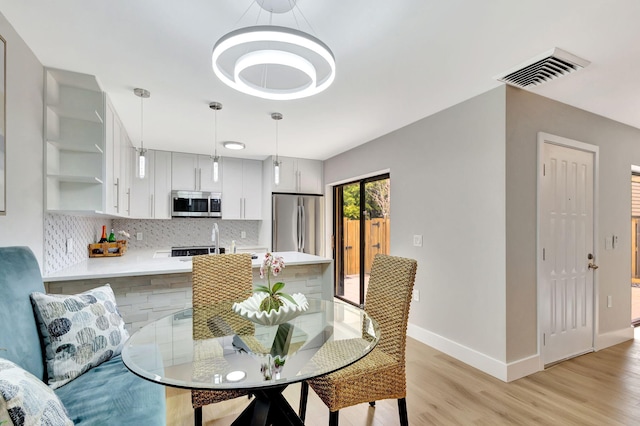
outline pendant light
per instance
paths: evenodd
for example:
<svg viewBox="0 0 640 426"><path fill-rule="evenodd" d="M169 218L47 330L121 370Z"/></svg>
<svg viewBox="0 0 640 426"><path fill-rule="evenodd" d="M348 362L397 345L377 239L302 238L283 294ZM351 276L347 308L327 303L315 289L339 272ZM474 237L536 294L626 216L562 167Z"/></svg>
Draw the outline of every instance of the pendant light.
<svg viewBox="0 0 640 426"><path fill-rule="evenodd" d="M276 139L275 137L276 145L276 152L275 159L273 163L274 167L274 181L275 185L279 185L280 181L280 169L281 163L278 156L278 123L284 116L280 113L276 112L271 114L271 118L276 121Z"/></svg>
<svg viewBox="0 0 640 426"><path fill-rule="evenodd" d="M141 119L140 142L141 145L138 151L138 171L137 175L139 179L144 179L146 174L146 149L144 149L143 140L143 130L144 124L143 117L143 98L150 98L150 91L140 88L134 88L134 94L140 98L141 106Z"/></svg>
<svg viewBox="0 0 640 426"><path fill-rule="evenodd" d="M215 43L212 54L212 65L214 73L222 82L236 90L249 95L272 100L293 100L315 95L327 89L335 79L336 66L334 54L327 45L317 38L298 29L271 25L273 14L290 14L297 25L299 17L304 19L311 30L310 24L294 0L257 0L247 8L245 15L255 3L259 8L258 19L261 11L269 12L269 24L249 26L232 31L223 36Z"/></svg>
<svg viewBox="0 0 640 426"><path fill-rule="evenodd" d="M222 110L222 104L218 102L211 102L209 105L210 109L214 110L214 153L211 158L213 163L213 181L218 183L219 177L219 164L220 158L217 154L217 147L218 143L217 134L217 111Z"/></svg>

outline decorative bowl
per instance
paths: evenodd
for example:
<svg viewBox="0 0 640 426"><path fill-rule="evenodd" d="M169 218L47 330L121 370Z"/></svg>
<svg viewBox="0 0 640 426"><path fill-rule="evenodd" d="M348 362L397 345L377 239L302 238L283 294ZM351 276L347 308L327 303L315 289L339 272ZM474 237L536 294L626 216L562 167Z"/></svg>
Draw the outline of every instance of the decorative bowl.
<svg viewBox="0 0 640 426"><path fill-rule="evenodd" d="M295 305L285 298L282 298L283 304L278 311L272 310L268 313L260 310L259 307L262 300L267 297L267 293L259 292L254 294L243 302L233 304L232 310L241 316L255 323L263 325L277 325L288 321L296 317L308 309L309 305L307 299L303 294L299 293L291 294L292 298L296 301L297 305Z"/></svg>

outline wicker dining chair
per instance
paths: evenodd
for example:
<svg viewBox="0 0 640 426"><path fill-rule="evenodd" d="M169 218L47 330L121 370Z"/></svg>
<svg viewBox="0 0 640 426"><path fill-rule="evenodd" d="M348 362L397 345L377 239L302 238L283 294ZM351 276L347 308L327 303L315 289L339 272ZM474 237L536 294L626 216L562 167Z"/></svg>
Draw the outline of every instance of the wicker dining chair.
<svg viewBox="0 0 640 426"><path fill-rule="evenodd" d="M193 337L195 341L208 339L233 334L243 334L252 335L254 326L247 320L232 312L232 303L244 300L251 295L253 281L251 259L251 254L226 254L222 255L193 256ZM195 425L200 426L202 422L202 406L248 395L248 391L237 391L233 390L217 391L191 390Z"/></svg>
<svg viewBox="0 0 640 426"><path fill-rule="evenodd" d="M365 311L380 324L381 337L377 345L368 355L350 366L326 375L311 379L302 383L299 414L303 422L305 417L309 385L330 410L329 424L337 426L339 418L339 409L366 402L375 407L375 400L386 399L397 399L401 426L407 425L405 354L407 322L417 266L416 260L378 254L374 258L365 301Z"/></svg>

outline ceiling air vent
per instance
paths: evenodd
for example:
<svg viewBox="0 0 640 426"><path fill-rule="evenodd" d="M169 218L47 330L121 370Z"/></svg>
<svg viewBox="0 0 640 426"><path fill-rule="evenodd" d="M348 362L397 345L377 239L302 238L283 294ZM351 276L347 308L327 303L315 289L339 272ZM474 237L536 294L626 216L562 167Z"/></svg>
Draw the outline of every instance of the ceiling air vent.
<svg viewBox="0 0 640 426"><path fill-rule="evenodd" d="M559 48L555 48L536 57L515 68L510 70L506 74L495 77L500 81L521 88L526 88L538 85L568 74L586 67L590 62L580 58Z"/></svg>

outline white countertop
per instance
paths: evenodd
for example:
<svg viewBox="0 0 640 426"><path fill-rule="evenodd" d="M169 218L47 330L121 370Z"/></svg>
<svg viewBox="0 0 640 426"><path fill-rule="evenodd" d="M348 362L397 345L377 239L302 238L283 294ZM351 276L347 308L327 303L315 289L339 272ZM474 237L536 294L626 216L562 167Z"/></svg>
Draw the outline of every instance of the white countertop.
<svg viewBox="0 0 640 426"><path fill-rule="evenodd" d="M65 281L87 279L133 276L167 274L176 273L187 273L192 271L192 263L190 257L170 257L170 250L130 250L122 256L117 257L91 258L57 272L43 277L44 282ZM325 263L330 263L333 259L297 252L280 252L275 254L282 256L286 266ZM255 269L260 266L264 254L258 253L258 259L252 259L252 265Z"/></svg>

